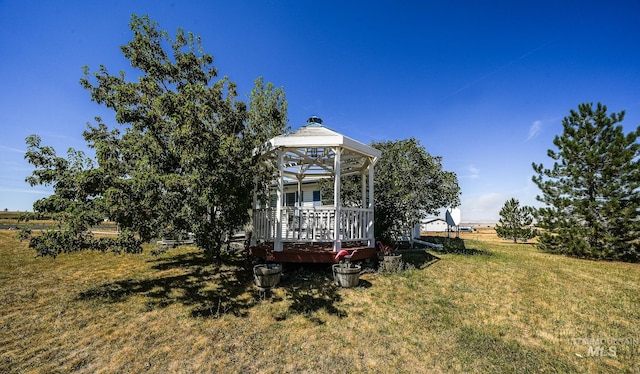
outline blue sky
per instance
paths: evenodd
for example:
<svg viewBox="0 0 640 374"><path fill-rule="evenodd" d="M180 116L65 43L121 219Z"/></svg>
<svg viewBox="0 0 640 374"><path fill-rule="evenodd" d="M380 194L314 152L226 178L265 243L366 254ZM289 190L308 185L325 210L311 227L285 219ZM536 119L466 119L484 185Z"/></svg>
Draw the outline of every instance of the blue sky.
<svg viewBox="0 0 640 374"><path fill-rule="evenodd" d="M205 51L213 55L217 70L237 83L243 96L249 92L258 76L285 88L289 105L289 126L297 129L311 114L322 117L326 126L362 142L379 141L416 137L432 155L442 156L445 169L457 173L462 191L462 221L497 220L500 207L511 197L533 206L538 189L531 183L531 162L551 163L546 155L554 136L562 132L561 119L582 102L603 102L612 111L626 110L624 125L627 131L640 125L640 4L636 1L537 1L528 6L515 1L449 1L432 4L420 1L357 2L337 1L60 1L56 2L0 0L0 22L4 31L0 36L0 209L31 210L34 201L51 193L47 187L31 187L23 181L33 168L24 161L25 137L36 132L62 156L69 147L85 149L81 133L97 114L113 125L112 115L93 102L79 84L84 64L94 71L103 63L113 75L123 69L131 80L137 78L118 48L132 38L128 26L131 14L148 15L173 36L178 26L201 36Z"/></svg>

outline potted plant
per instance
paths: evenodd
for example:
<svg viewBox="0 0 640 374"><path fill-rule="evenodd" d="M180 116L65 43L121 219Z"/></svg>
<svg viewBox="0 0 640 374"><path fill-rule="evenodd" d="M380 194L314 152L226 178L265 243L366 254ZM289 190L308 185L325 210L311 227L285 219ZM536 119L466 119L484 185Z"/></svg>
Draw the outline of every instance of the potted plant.
<svg viewBox="0 0 640 374"><path fill-rule="evenodd" d="M403 267L402 258L402 254L397 254L397 246L395 248L385 244L378 240L375 245L379 248L382 261L381 266L381 271L396 272L401 271Z"/></svg>
<svg viewBox="0 0 640 374"><path fill-rule="evenodd" d="M359 277L361 270L361 266L351 262L352 257L357 251L357 249L350 253L346 250L342 250L336 254L335 259L338 263L332 265L333 275L336 285L346 288L354 287L359 284Z"/></svg>
<svg viewBox="0 0 640 374"><path fill-rule="evenodd" d="M281 275L282 269L282 265L275 263L271 263L269 264L260 264L254 266L254 279L257 287L263 289L269 289L275 286L279 283Z"/></svg>

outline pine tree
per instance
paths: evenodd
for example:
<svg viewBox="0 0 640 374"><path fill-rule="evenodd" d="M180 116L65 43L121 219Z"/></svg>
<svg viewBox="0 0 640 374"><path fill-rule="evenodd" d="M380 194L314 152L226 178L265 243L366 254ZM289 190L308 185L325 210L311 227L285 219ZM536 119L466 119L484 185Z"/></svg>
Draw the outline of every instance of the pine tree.
<svg viewBox="0 0 640 374"><path fill-rule="evenodd" d="M518 239L527 240L535 237L537 234L536 230L531 226L533 222L534 214L534 208L527 206L520 206L519 201L512 197L510 200L506 201L500 212L500 217L499 222L495 229L499 237L507 239L513 239L513 243L517 243Z"/></svg>
<svg viewBox="0 0 640 374"><path fill-rule="evenodd" d="M639 239L640 231L640 146L636 141L640 133L640 127L625 135L620 124L624 117L624 111L607 115L607 107L599 103L594 111L593 104L580 104L577 111L571 110L570 115L563 119L563 134L555 137L553 142L557 150L548 150L548 155L554 162L553 167L549 169L534 163L533 168L538 175L532 178L543 194L536 198L547 206L540 209L538 226L544 230L539 239L540 248L547 251L587 258L632 261L640 260Z"/></svg>

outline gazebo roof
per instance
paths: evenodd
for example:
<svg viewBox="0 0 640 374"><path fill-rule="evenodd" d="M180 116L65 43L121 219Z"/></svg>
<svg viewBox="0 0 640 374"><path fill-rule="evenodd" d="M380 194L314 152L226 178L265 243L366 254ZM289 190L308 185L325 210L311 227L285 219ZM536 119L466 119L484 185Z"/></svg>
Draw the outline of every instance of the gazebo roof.
<svg viewBox="0 0 640 374"><path fill-rule="evenodd" d="M335 149L341 149L340 166L342 176L360 173L370 164L374 164L381 155L380 151L366 144L359 142L322 125L322 120L317 117L311 117L306 124L295 131L272 138L268 143L266 153L267 157L275 157L277 149L283 151L283 172L286 177L298 179L309 178L320 178L329 177L334 174Z"/></svg>

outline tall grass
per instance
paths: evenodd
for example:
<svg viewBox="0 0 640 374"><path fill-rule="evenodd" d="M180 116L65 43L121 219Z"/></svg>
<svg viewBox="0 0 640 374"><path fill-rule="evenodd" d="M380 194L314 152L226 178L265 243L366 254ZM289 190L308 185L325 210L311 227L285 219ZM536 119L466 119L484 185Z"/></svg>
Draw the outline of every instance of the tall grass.
<svg viewBox="0 0 640 374"><path fill-rule="evenodd" d="M640 337L640 265L634 264L586 261L542 253L530 246L508 244L487 233L470 235L465 241L467 254L433 254L436 261L418 263L415 269L399 273L363 273L359 288L339 289L333 285L328 266L286 267L281 284L265 299L255 290L249 264L240 257L229 258L220 263L209 263L196 248L182 247L158 257L149 255L108 255L92 252L74 253L54 259L34 257L34 252L13 238L11 232L0 232L0 372L62 373L67 372L150 372L154 373L225 372L516 372L639 372L637 342ZM606 344L606 350L592 347L596 339ZM616 356L603 356L613 345Z"/></svg>

